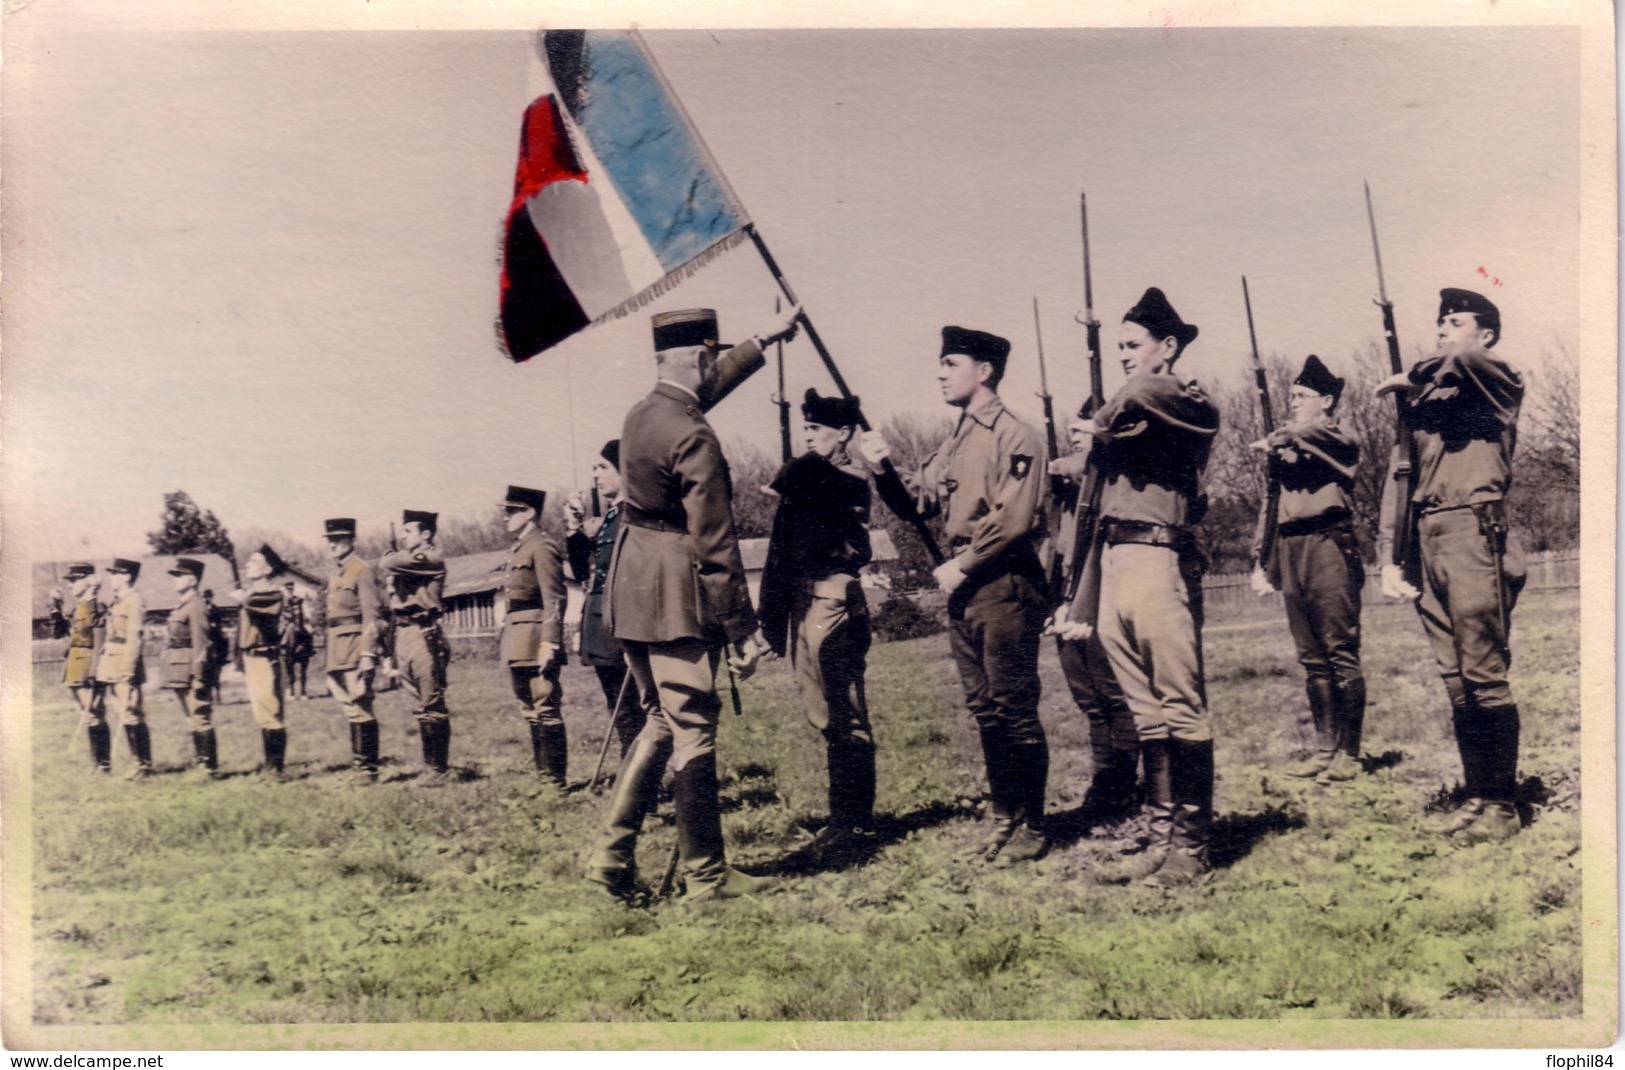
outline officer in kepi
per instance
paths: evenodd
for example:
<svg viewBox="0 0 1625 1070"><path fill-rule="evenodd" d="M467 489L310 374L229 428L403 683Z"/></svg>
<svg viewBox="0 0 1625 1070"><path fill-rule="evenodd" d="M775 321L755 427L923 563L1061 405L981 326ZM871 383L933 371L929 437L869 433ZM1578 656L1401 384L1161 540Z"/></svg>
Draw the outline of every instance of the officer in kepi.
<svg viewBox="0 0 1625 1070"><path fill-rule="evenodd" d="M198 586L204 571L203 562L181 556L167 572L173 577L179 601L168 616L163 687L171 689L189 722L195 751L197 768L210 777L216 776L218 766L216 737L212 719L212 685L210 625L205 607L198 593Z"/></svg>
<svg viewBox="0 0 1625 1070"><path fill-rule="evenodd" d="M1047 450L1042 434L1008 410L997 392L1010 350L1009 341L981 330L944 326L937 375L946 403L962 411L953 435L917 471L904 477L916 490L921 514L943 513L951 557L934 572L939 585L948 595L951 646L969 710L978 726L986 766L991 824L976 854L1001 866L1036 860L1048 849L1043 823L1049 761L1047 740L1038 712L1040 689L1037 664L1041 634L1048 616L1047 581L1037 550L1045 529L1042 502L1048 486ZM862 438L863 454L877 468L891 453L880 432L868 432Z"/></svg>
<svg viewBox="0 0 1625 1070"><path fill-rule="evenodd" d="M377 781L379 758L379 725L374 712L374 680L378 659L381 602L374 567L355 553L357 528L354 518L328 518L324 524L324 535L334 567L328 586L326 606L327 643L325 668L331 693L337 699L349 725L351 753L351 778L361 786Z"/></svg>
<svg viewBox="0 0 1625 1070"><path fill-rule="evenodd" d="M1415 600L1451 706L1453 727L1463 767L1466 801L1428 826L1464 845L1505 840L1520 832L1521 820L1515 806L1520 717L1508 680L1510 615L1527 576L1523 548L1507 526L1505 498L1510 488L1517 422L1524 393L1523 376L1507 360L1493 352L1501 337L1500 310L1484 296L1466 289L1442 289L1434 355L1379 384L1378 395L1397 394L1401 413L1413 432L1416 457L1415 488L1411 498L1412 545L1419 553L1419 591L1392 560L1395 529L1405 511L1393 493L1384 495L1378 549L1385 595ZM1404 484L1392 473L1388 484L1397 491Z"/></svg>
<svg viewBox="0 0 1625 1070"><path fill-rule="evenodd" d="M548 786L560 792L567 786L568 739L562 713L563 626L567 597L564 581L562 551L557 541L538 526L547 495L542 490L510 485L503 506L507 529L515 540L506 562L506 610L499 648L530 733L534 764Z"/></svg>
<svg viewBox="0 0 1625 1070"><path fill-rule="evenodd" d="M78 561L68 567L65 577L76 602L69 624L69 642L64 669L64 682L77 702L86 725L94 771L105 774L110 773L111 733L103 713L105 701L104 686L97 677L97 663L105 641L105 607L99 599L100 586L93 564Z"/></svg>
<svg viewBox="0 0 1625 1070"><path fill-rule="evenodd" d="M1150 843L1142 854L1097 875L1108 883L1140 879L1168 887L1186 885L1208 872L1215 774L1212 718L1207 704L1202 649L1202 560L1193 529L1206 513L1205 468L1220 421L1218 411L1198 384L1179 379L1173 367L1199 330L1182 320L1161 290L1152 286L1123 317L1117 345L1127 380L1091 422L1092 458L1104 480L1098 537L1101 547L1098 629L1113 671L1134 716L1144 763ZM1058 631L1066 638L1087 639L1091 629L1084 614L1074 612Z"/></svg>
<svg viewBox="0 0 1625 1070"><path fill-rule="evenodd" d="M388 583L390 615L394 626L394 651L400 673L418 700L413 712L419 727L425 767L438 778L448 775L451 721L445 698L446 672L450 651L440 626L447 566L435 542L438 514L419 510L404 510L401 531L401 549L386 554L377 565Z"/></svg>
<svg viewBox="0 0 1625 1070"><path fill-rule="evenodd" d="M859 576L872 557L868 525L871 493L866 472L848 456L860 420L858 398L822 397L809 388L802 406L808 451L784 464L770 486L779 499L760 588L760 615L763 637L774 653L791 658L798 689L809 722L823 737L827 754L829 819L812 841L786 861L789 865L835 865L860 859L872 849L875 839L872 815L876 791L875 746L866 700L864 674L871 636L868 606Z"/></svg>
<svg viewBox="0 0 1625 1070"><path fill-rule="evenodd" d="M107 569L110 603L107 615L106 642L97 664L97 676L120 719L135 764L125 778L135 780L150 776L153 772L149 731L145 720L142 688L146 679L142 651L143 602L134 587L141 570L140 562L128 559L115 559ZM92 729L101 718L99 713L93 713Z"/></svg>
<svg viewBox="0 0 1625 1070"><path fill-rule="evenodd" d="M1345 384L1316 355L1310 354L1289 393L1292 421L1251 447L1267 453L1271 476L1281 489L1274 519L1261 512L1254 548L1255 563L1263 549L1267 524L1273 519L1278 527L1267 567L1254 567L1253 588L1260 595L1282 590L1290 630L1303 668L1315 746L1309 758L1285 770L1290 776L1315 777L1322 784L1352 780L1362 772L1359 758L1367 689L1360 661L1360 610L1365 573L1353 527L1353 488L1359 457L1358 439L1336 421L1335 411Z"/></svg>
<svg viewBox="0 0 1625 1070"><path fill-rule="evenodd" d="M628 411L621 438L623 493L622 520L610 564L605 597L610 631L621 641L647 711L647 721L622 766L586 876L620 898L633 901L643 895L636 878L635 848L645 815L652 809L668 758L673 769L681 862L689 899L726 898L762 890L767 884L727 866L719 805L716 742L720 704L714 678L719 654L727 646L729 669L741 678L753 672L761 651L734 525L729 473L716 435L704 416L704 407L744 370L762 364L764 346L795 334L800 308L792 307L762 334L721 354L716 314L708 308L666 312L652 318L657 382L652 392Z"/></svg>

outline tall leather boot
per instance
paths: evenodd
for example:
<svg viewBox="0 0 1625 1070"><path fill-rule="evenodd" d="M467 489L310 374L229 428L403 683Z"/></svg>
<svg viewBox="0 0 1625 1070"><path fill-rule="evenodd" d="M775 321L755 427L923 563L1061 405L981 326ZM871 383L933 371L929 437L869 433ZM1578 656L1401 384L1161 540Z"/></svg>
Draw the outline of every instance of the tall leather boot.
<svg viewBox="0 0 1625 1070"><path fill-rule="evenodd" d="M544 726L539 722L533 720L528 722L531 743L535 768L539 771L545 771L547 767Z"/></svg>
<svg viewBox="0 0 1625 1070"><path fill-rule="evenodd" d="M542 773L545 779L562 791L567 785L568 743L566 728L562 723L552 724L540 724L541 734Z"/></svg>
<svg viewBox="0 0 1625 1070"><path fill-rule="evenodd" d="M101 774L110 774L112 741L110 726L103 722L88 726L87 733L94 771Z"/></svg>
<svg viewBox="0 0 1625 1070"><path fill-rule="evenodd" d="M350 770L352 775L360 773L363 764L361 738L361 723L350 721L348 725L351 754Z"/></svg>
<svg viewBox="0 0 1625 1070"><path fill-rule="evenodd" d="M1521 821L1516 808L1518 746L1520 734L1520 716L1515 704L1479 707L1477 711L1482 769L1483 802L1480 811L1466 827L1456 830L1451 837L1454 842L1465 845L1496 842L1511 838L1521 830Z"/></svg>
<svg viewBox="0 0 1625 1070"><path fill-rule="evenodd" d="M126 739L136 764L125 777L132 780L151 776L153 772L151 759L149 730L145 723L125 726Z"/></svg>
<svg viewBox="0 0 1625 1070"><path fill-rule="evenodd" d="M449 717L440 719L436 723L436 737L435 770L441 774L448 774L450 770L450 761L449 757L452 735L452 723Z"/></svg>
<svg viewBox="0 0 1625 1070"><path fill-rule="evenodd" d="M192 732L197 768L212 776L217 770L217 753L215 732L212 727L207 729Z"/></svg>
<svg viewBox="0 0 1625 1070"><path fill-rule="evenodd" d="M1170 751L1175 808L1172 847L1163 864L1147 881L1165 887L1177 887L1189 884L1210 870L1208 854L1211 836L1214 781L1213 745L1211 741L1195 742L1175 739L1171 741Z"/></svg>
<svg viewBox="0 0 1625 1070"><path fill-rule="evenodd" d="M1333 721L1336 704L1336 683L1329 677L1314 676L1306 679L1305 687L1316 739L1315 752L1308 758L1285 768L1286 775L1297 777L1317 777L1332 764L1336 749Z"/></svg>
<svg viewBox="0 0 1625 1070"><path fill-rule="evenodd" d="M284 764L286 745L286 729L262 729L262 746L264 754L264 771L274 779L282 780L284 773Z"/></svg>
<svg viewBox="0 0 1625 1070"><path fill-rule="evenodd" d="M1355 780L1363 771L1359 759L1366 699L1366 690L1363 676L1357 676L1336 686L1334 690L1333 724L1335 753L1331 765L1317 777L1317 782L1324 784Z"/></svg>
<svg viewBox="0 0 1625 1070"><path fill-rule="evenodd" d="M437 742L436 723L426 718L419 718L418 723L424 768L426 772L437 772Z"/></svg>
<svg viewBox="0 0 1625 1070"><path fill-rule="evenodd" d="M1145 879L1162 867L1172 848L1174 817L1174 792L1171 762L1171 741L1166 739L1142 739L1139 746L1144 765L1147 800L1144 809L1148 822L1149 843L1142 853L1116 866L1103 868L1097 879L1103 883L1127 883Z"/></svg>
<svg viewBox="0 0 1625 1070"><path fill-rule="evenodd" d="M752 877L729 867L726 861L719 803L715 753L711 753L692 760L675 774L673 785L676 805L680 856L687 886L685 898L689 902L731 898L758 893L773 887L775 882L768 878Z"/></svg>
<svg viewBox="0 0 1625 1070"><path fill-rule="evenodd" d="M378 777L381 726L378 721L374 720L354 725L357 731L358 769L361 778L366 782L375 782Z"/></svg>
<svg viewBox="0 0 1625 1070"><path fill-rule="evenodd" d="M1018 800L1019 822L1013 836L999 851L995 864L1001 867L1039 859L1047 852L1048 844L1044 831L1044 817L1049 759L1047 740L1042 736L1035 741L1010 745L1008 752L1011 764L1012 789Z"/></svg>
<svg viewBox="0 0 1625 1070"><path fill-rule="evenodd" d="M876 787L875 750L872 744L846 739L829 741L827 747L829 781L828 796L830 825L848 829L870 829Z"/></svg>
<svg viewBox="0 0 1625 1070"><path fill-rule="evenodd" d="M1010 749L1002 727L979 725L988 786L988 827L984 836L974 849L973 855L991 861L1013 836L1023 817L1020 808L1020 788L1013 782Z"/></svg>
<svg viewBox="0 0 1625 1070"><path fill-rule="evenodd" d="M636 842L646 816L654 810L661 780L672 750L671 740L639 736L622 762L606 812L601 840L588 860L585 877L590 881L602 885L619 898L628 899L638 895L635 855Z"/></svg>

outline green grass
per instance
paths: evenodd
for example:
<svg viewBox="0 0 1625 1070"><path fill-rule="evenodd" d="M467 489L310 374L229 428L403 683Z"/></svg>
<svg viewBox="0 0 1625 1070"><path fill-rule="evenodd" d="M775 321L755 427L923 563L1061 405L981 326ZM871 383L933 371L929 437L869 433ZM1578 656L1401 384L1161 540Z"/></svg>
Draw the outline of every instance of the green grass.
<svg viewBox="0 0 1625 1070"><path fill-rule="evenodd" d="M1523 774L1544 784L1531 826L1507 845L1459 850L1418 830L1424 805L1454 786L1458 771L1445 705L1412 610L1375 604L1364 614L1371 693L1365 751L1380 768L1346 787L1315 788L1276 773L1300 745L1301 679L1283 621L1246 609L1209 622L1207 656L1218 737L1218 872L1203 886L1177 892L1096 884L1090 876L1114 851L1109 841L1079 840L1032 867L999 871L961 857L978 836L974 807L983 790L979 751L942 635L875 648L868 683L878 742L883 847L866 866L787 879L781 892L752 901L624 910L578 877L605 799L579 790L560 800L538 790L525 730L499 668L475 657L453 662L450 692L462 780L434 789L416 787L420 753L403 694L382 696L384 783L344 787L348 730L328 699L290 704L290 783L268 784L247 773L258 760L258 733L235 687L218 711L223 781L183 776L191 740L168 692L148 697L159 776L139 785L92 778L64 691L43 681L35 689L34 1017L37 1024L176 1023L1397 1017L1572 1017L1580 1014L1577 597L1571 592L1529 594L1517 610L1515 684L1524 712ZM794 847L825 812L822 745L801 716L786 665L770 664L743 688L744 719L724 713L721 738L725 826L734 863L764 867ZM1043 710L1052 745L1051 814L1076 808L1088 781L1086 733L1046 648ZM589 776L606 721L600 691L586 669L565 671L574 781ZM674 837L665 816L649 825L639 857L657 875Z"/></svg>

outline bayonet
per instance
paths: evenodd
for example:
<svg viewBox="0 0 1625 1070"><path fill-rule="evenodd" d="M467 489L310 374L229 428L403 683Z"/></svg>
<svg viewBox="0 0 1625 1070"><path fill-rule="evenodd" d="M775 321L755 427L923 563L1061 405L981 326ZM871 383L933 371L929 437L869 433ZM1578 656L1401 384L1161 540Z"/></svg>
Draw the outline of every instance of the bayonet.
<svg viewBox="0 0 1625 1070"><path fill-rule="evenodd" d="M1417 468L1415 439L1406 418L1407 394L1402 390L1394 392L1396 424L1396 463L1394 467L1394 485L1389 491L1397 496L1392 513L1395 523L1391 563L1399 567L1406 581L1413 586L1420 585L1420 561L1416 553L1414 496ZM1391 372L1396 375L1405 371L1398 342L1392 303L1388 300L1369 183L1365 182L1364 189L1380 294L1374 303L1381 309Z"/></svg>
<svg viewBox="0 0 1625 1070"><path fill-rule="evenodd" d="M1258 346L1249 290L1246 277L1242 276L1242 283L1249 334L1256 392L1266 441L1274 433L1275 423L1269 392L1267 375ZM1271 561L1277 532L1280 485L1266 449L1266 499L1264 509L1264 527L1257 564L1261 568L1267 569Z"/></svg>

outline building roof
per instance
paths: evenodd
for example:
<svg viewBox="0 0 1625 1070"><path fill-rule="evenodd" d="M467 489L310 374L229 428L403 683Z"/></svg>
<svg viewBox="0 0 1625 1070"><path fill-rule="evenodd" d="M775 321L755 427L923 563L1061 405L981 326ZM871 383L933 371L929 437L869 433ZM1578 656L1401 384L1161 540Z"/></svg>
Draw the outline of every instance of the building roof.
<svg viewBox="0 0 1625 1070"><path fill-rule="evenodd" d="M178 556L193 558L204 563L204 572L199 584L199 589L213 589L217 605L225 604L224 596L236 587L236 574L233 564L219 554L158 555L135 558L143 565L135 586L146 612L169 612L178 601L173 585L173 578L166 573ZM52 588L60 589L65 600L64 611L71 614L73 601L69 585L63 578L70 561L35 562L32 572L32 618L41 620L49 615ZM104 577L113 557L85 559L95 566L99 577Z"/></svg>
<svg viewBox="0 0 1625 1070"><path fill-rule="evenodd" d="M479 553L454 556L446 558L447 577L443 596L450 598L480 593L502 587L505 582L505 566L508 550L496 550Z"/></svg>

